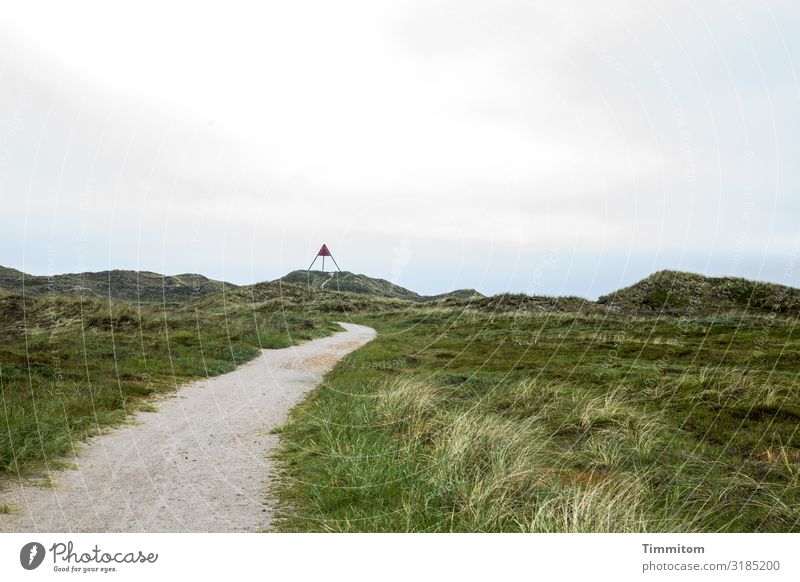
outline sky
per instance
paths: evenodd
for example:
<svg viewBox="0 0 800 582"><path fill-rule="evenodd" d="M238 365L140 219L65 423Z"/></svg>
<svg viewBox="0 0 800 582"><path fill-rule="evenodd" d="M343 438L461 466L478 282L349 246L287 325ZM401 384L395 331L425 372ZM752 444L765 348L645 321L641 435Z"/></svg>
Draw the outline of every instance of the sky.
<svg viewBox="0 0 800 582"><path fill-rule="evenodd" d="M427 295L470 286L488 295L507 291L594 298L666 268L800 285L800 62L800 7L790 1L731 0L683 1L438 1L150 2L0 0L0 264L37 275L130 268L171 274L195 272L241 284L273 279L308 265L324 241L342 269L384 278Z"/></svg>

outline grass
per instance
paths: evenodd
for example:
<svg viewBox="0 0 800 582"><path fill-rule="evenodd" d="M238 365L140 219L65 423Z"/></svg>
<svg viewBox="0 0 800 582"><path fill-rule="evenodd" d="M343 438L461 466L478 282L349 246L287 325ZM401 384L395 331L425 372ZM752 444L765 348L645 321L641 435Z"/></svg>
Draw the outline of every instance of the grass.
<svg viewBox="0 0 800 582"><path fill-rule="evenodd" d="M405 309L361 318L380 331L378 338L343 361L307 401L297 408L281 433L283 475L277 490L285 505L280 527L288 531L492 531L577 532L800 531L800 405L796 354L800 338L793 319L747 314L682 318L534 311L506 313L433 309Z"/></svg>
<svg viewBox="0 0 800 582"><path fill-rule="evenodd" d="M70 455L83 440L105 427L121 424L136 410L151 410L150 396L170 392L185 382L225 373L256 356L261 348L277 348L331 333L336 327L325 314L303 314L295 309L280 309L262 304L226 305L221 295L217 304L207 304L203 310L192 309L192 304L168 308L97 299L54 296L23 297L0 295L0 474L19 476L38 473L63 466L63 457Z"/></svg>
<svg viewBox="0 0 800 582"><path fill-rule="evenodd" d="M0 289L14 294L31 296L50 295L85 296L161 304L185 303L191 299L216 293L225 288L232 290L237 285L209 279L199 274L185 274L173 276L167 276L145 271L132 271L118 270L90 273L68 274L48 276L37 276L0 266Z"/></svg>
<svg viewBox="0 0 800 582"><path fill-rule="evenodd" d="M266 347L275 348L327 334L337 328L331 321L349 319L377 328L379 337L344 359L281 428L280 475L275 491L283 503L279 527L285 531L724 532L800 531L800 385L797 380L800 348L793 292L783 293L777 302L761 294L767 286L684 277L678 282L668 273L617 295L605 305L580 299L502 295L488 298L454 296L424 304L362 294L331 293L281 281L234 289L168 305L48 295L27 298L0 292L0 476L37 475L59 466L88 436L125 421L132 412L153 408L153 396L172 391L184 382L228 372Z"/></svg>
<svg viewBox="0 0 800 582"><path fill-rule="evenodd" d="M295 283L305 287L309 286L317 290L324 288L328 291L367 294L374 298L400 299L418 302L451 300L470 300L484 297L474 289L461 289L433 296L423 296L385 280L345 271L330 273L315 270L311 271L299 270L288 273L279 280L285 283Z"/></svg>
<svg viewBox="0 0 800 582"><path fill-rule="evenodd" d="M631 286L600 298L598 303L622 307L628 312L637 310L658 311L676 314L680 313L708 311L709 306L721 311L734 310L799 316L800 312L800 290L777 284L730 277L711 277L690 273L666 270L658 272Z"/></svg>

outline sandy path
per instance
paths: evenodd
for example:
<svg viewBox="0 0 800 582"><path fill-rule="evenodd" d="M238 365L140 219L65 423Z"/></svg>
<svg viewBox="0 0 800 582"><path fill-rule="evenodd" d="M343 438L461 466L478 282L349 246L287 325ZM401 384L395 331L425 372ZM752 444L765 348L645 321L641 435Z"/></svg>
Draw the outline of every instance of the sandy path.
<svg viewBox="0 0 800 582"><path fill-rule="evenodd" d="M313 389L341 357L372 339L376 333L371 328L342 323L347 331L282 350L265 350L260 357L227 374L192 383L158 404L159 412L137 414L136 422L92 439L81 455L71 461L78 467L55 474L56 488L43 488L10 481L0 491L0 505L9 504L19 512L0 515L0 532L38 531L43 532L255 532L269 527L273 511L266 497L272 462L268 455L278 439L268 431L282 424L291 408Z"/></svg>

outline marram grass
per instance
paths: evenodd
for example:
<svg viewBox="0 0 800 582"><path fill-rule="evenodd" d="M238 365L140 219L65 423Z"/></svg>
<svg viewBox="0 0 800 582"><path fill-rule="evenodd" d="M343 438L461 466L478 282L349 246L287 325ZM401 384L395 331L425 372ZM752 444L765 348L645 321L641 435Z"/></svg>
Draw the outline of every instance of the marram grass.
<svg viewBox="0 0 800 582"><path fill-rule="evenodd" d="M800 339L790 321L773 320L758 355L751 350L756 333L747 326L737 328L659 318L587 317L522 313L512 318L490 314L397 312L364 319L382 332L377 339L343 361L281 430L283 475L276 489L283 500L284 514L278 527L290 531L636 532L800 531L800 441L797 422L800 402L794 365L782 358L785 349ZM678 350L663 338L678 340Z"/></svg>

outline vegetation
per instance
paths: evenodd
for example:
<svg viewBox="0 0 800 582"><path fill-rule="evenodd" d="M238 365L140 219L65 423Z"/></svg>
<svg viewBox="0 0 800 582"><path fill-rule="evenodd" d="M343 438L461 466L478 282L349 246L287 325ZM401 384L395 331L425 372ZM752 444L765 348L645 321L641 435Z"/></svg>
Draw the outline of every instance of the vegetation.
<svg viewBox="0 0 800 582"><path fill-rule="evenodd" d="M674 314L707 313L712 309L718 312L745 311L761 313L775 313L800 316L800 290L786 286L731 277L708 277L696 274L673 271L661 271L636 284L600 298L597 303L626 311L655 311Z"/></svg>
<svg viewBox="0 0 800 582"><path fill-rule="evenodd" d="M300 270L289 273L278 281L303 285L316 289L323 289L329 291L365 294L376 297L407 300L417 302L426 302L450 299L467 299L484 297L474 289L461 289L433 296L424 296L382 279L374 278L346 271L330 273L319 271L311 271Z"/></svg>
<svg viewBox="0 0 800 582"><path fill-rule="evenodd" d="M438 308L377 314L358 319L380 330L378 338L343 361L293 416L281 433L284 444L280 456L285 471L279 491L287 506L281 526L289 531L669 531L799 531L800 523L800 391L797 384L797 353L800 337L793 320L755 315L685 318L634 317L611 314L458 311Z"/></svg>
<svg viewBox="0 0 800 582"><path fill-rule="evenodd" d="M260 348L276 348L330 333L335 328L324 315L311 316L292 309L278 310L259 304L247 306L225 304L223 295L201 310L188 306L167 308L82 297L48 296L24 297L6 294L0 296L0 474L21 475L56 467L82 440L106 426L122 423L130 414L160 394L173 390L184 382L227 372L258 354Z"/></svg>
<svg viewBox="0 0 800 582"><path fill-rule="evenodd" d="M228 371L266 347L280 347L330 333L339 319L375 326L379 337L341 362L282 428L281 477L275 491L283 501L282 529L300 531L800 531L800 389L798 382L797 290L740 280L665 272L597 301L507 294L484 298L468 291L411 300L380 281L354 275L369 288L340 290L291 278L181 298L147 303L95 297L40 293L22 295L0 290L0 474L29 474L53 467L88 435L125 420L127 415L187 381ZM131 288L110 295L131 298Z"/></svg>
<svg viewBox="0 0 800 582"><path fill-rule="evenodd" d="M187 274L168 276L150 272L117 270L92 273L68 274L50 276L36 276L23 273L17 270L0 266L0 289L16 294L34 296L46 294L53 295L84 296L127 300L135 302L162 303L185 302L192 299L220 292L223 288L234 289L236 285L210 279L198 274Z"/></svg>

